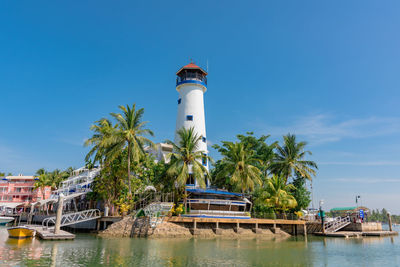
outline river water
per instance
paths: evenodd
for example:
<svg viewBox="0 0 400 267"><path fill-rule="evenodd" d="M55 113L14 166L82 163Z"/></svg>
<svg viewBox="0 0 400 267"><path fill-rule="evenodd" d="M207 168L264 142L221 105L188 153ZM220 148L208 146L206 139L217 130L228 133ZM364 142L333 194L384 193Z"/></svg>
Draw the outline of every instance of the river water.
<svg viewBox="0 0 400 267"><path fill-rule="evenodd" d="M400 240L398 236L381 238L369 237L356 239L326 238L309 236L306 242L303 237L292 237L288 239L224 239L220 238L210 239L158 239L132 238L101 238L91 234L77 234L75 241L44 241L37 239L19 240L9 239L6 228L0 227L0 266L133 266L400 266ZM400 231L399 227L393 230Z"/></svg>

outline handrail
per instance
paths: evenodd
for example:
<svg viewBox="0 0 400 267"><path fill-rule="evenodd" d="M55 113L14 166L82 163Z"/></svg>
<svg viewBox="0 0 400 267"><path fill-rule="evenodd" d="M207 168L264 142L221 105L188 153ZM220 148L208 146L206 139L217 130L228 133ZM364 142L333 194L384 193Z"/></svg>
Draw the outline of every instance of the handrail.
<svg viewBox="0 0 400 267"><path fill-rule="evenodd" d="M325 232L335 232L346 226L351 223L350 215L345 217L337 217L332 221L328 222L323 225Z"/></svg>
<svg viewBox="0 0 400 267"><path fill-rule="evenodd" d="M101 216L100 210L96 209L89 209L91 210L86 210L78 212L63 214L61 218L61 220L60 227L70 225L95 219L100 218ZM56 218L54 215L53 217L49 217L44 219L42 223L42 225L43 229L47 229L49 228L49 224L55 224Z"/></svg>

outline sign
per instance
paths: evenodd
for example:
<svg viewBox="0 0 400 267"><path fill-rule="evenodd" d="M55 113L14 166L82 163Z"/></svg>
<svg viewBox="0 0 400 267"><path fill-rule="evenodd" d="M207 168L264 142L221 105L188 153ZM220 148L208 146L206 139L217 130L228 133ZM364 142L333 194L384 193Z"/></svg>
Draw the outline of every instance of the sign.
<svg viewBox="0 0 400 267"><path fill-rule="evenodd" d="M364 212L361 208L359 211L359 214L360 218L364 219Z"/></svg>

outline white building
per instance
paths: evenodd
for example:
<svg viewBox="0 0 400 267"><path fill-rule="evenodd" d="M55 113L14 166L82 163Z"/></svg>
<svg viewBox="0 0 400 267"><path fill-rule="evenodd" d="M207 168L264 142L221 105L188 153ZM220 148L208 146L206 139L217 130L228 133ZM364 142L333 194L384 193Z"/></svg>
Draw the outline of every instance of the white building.
<svg viewBox="0 0 400 267"><path fill-rule="evenodd" d="M204 94L207 89L207 73L201 68L193 63L191 63L178 70L177 74L176 89L179 93L177 118L176 121L175 144L179 142L179 137L176 132L183 127L186 129L193 127L195 132L202 137L198 150L203 152L204 156L208 156L206 128L205 123L204 100ZM202 164L209 170L209 164L206 157L203 157ZM192 181L188 181L188 185L197 185L196 181L190 180Z"/></svg>

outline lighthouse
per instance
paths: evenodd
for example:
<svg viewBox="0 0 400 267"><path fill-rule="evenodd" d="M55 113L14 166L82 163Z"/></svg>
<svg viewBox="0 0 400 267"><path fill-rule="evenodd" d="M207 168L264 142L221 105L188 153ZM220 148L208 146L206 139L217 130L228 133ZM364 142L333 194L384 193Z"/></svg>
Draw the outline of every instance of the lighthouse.
<svg viewBox="0 0 400 267"><path fill-rule="evenodd" d="M208 154L206 128L205 123L204 100L204 94L207 89L207 72L192 62L191 63L183 67L177 71L176 88L179 94L179 97L177 101L178 109L176 123L175 142L179 142L179 138L176 132L183 127L186 129L193 127L196 134L201 137L201 139L198 147L198 151L202 151L205 156ZM206 158L203 158L202 163L207 170L210 168ZM188 181L188 184L197 186L196 181Z"/></svg>

